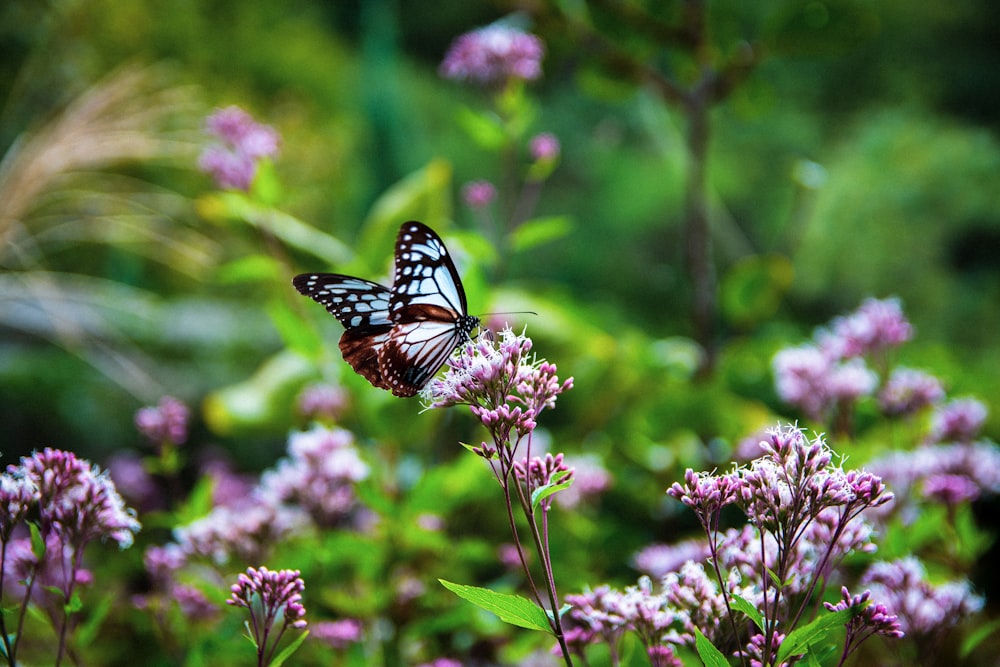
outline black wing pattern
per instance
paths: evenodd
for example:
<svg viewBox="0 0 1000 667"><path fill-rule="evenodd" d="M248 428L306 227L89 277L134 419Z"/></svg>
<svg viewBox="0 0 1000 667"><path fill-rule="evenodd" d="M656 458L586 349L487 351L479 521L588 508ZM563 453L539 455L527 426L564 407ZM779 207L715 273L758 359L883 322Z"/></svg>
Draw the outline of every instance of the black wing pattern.
<svg viewBox="0 0 1000 667"><path fill-rule="evenodd" d="M396 240L394 281L391 289L363 279L337 274L301 274L293 282L298 291L324 305L346 328L339 345L346 362L376 387L387 389L397 396L414 396L440 368L456 347L470 337L479 320L468 315L466 299L460 277L441 238L425 224L412 221L402 225Z"/></svg>

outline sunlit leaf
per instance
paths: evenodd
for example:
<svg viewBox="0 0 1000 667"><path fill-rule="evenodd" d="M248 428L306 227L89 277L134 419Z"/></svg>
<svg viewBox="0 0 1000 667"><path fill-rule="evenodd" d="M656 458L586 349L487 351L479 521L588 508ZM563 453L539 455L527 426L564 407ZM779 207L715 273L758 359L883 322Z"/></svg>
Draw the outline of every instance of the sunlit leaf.
<svg viewBox="0 0 1000 667"><path fill-rule="evenodd" d="M523 628L551 633L548 616L545 611L529 600L520 596L500 593L488 589L458 584L439 579L440 583L446 588L462 598L482 608L495 614L505 622Z"/></svg>

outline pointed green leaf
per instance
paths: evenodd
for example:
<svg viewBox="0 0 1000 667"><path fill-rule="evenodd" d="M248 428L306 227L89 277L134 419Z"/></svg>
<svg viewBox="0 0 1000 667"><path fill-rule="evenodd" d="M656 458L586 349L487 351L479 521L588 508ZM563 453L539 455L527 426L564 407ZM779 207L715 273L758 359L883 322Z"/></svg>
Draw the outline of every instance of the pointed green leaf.
<svg viewBox="0 0 1000 667"><path fill-rule="evenodd" d="M536 509L541 501L555 493L572 485L573 480L560 481L570 474L568 470L554 476L552 481L548 484L538 487L532 492L531 503L532 510Z"/></svg>
<svg viewBox="0 0 1000 667"><path fill-rule="evenodd" d="M695 648L703 664L707 667L729 667L729 663L724 654L719 651L702 633L698 628L695 628L696 637L695 640Z"/></svg>
<svg viewBox="0 0 1000 667"><path fill-rule="evenodd" d="M764 624L762 615L759 610L755 607L746 599L736 594L731 594L731 608L744 614L751 619L758 629L763 630Z"/></svg>
<svg viewBox="0 0 1000 667"><path fill-rule="evenodd" d="M529 600L520 596L498 593L488 589L458 584L439 579L440 583L446 588L462 598L496 615L505 622L519 627L552 633L547 612Z"/></svg>
<svg viewBox="0 0 1000 667"><path fill-rule="evenodd" d="M819 616L807 625L797 628L789 634L782 643L776 658L776 662L780 663L792 656L806 653L810 647L825 640L832 630L844 625L864 607L857 607L824 614Z"/></svg>
<svg viewBox="0 0 1000 667"><path fill-rule="evenodd" d="M479 147L486 150L494 151L502 148L506 141L506 133L502 120L495 114L478 112L462 105L456 113L456 122Z"/></svg>
<svg viewBox="0 0 1000 667"><path fill-rule="evenodd" d="M304 631L291 643L276 656L274 660L270 663L270 667L280 667L301 645L309 634L309 631Z"/></svg>

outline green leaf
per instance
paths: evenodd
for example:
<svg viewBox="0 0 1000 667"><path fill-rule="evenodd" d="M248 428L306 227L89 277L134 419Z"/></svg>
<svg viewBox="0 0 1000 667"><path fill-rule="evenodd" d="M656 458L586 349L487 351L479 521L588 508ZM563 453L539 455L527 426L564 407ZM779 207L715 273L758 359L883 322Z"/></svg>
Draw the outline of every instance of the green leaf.
<svg viewBox="0 0 1000 667"><path fill-rule="evenodd" d="M510 236L511 247L516 251L522 251L565 237L573 230L573 219L568 216L547 216L526 221L517 227Z"/></svg>
<svg viewBox="0 0 1000 667"><path fill-rule="evenodd" d="M291 308L286 300L273 299L267 304L266 309L271 320L288 348L306 357L310 357L322 349L322 338L310 322L304 322L299 313Z"/></svg>
<svg viewBox="0 0 1000 667"><path fill-rule="evenodd" d="M226 263L219 267L216 273L216 278L221 284L234 285L249 283L257 283L276 282L284 275L282 266L277 260L269 256L261 254L251 254Z"/></svg>
<svg viewBox="0 0 1000 667"><path fill-rule="evenodd" d="M96 603L90 605L85 619L74 633L76 646L81 648L89 645L95 638L105 619L112 608L112 604L114 600L114 595L105 595L99 599Z"/></svg>
<svg viewBox="0 0 1000 667"><path fill-rule="evenodd" d="M29 528L32 548L32 553L35 555L39 562L44 562L46 551L46 545L45 541L41 536L39 527L35 523L29 522L28 524Z"/></svg>
<svg viewBox="0 0 1000 667"><path fill-rule="evenodd" d="M731 608L742 613L752 620L759 630L764 630L764 625L763 617L759 610L755 607L746 599L736 594L731 594L732 603Z"/></svg>
<svg viewBox="0 0 1000 667"><path fill-rule="evenodd" d="M309 634L309 631L304 631L291 643L276 656L274 660L270 663L270 667L280 667L301 645Z"/></svg>
<svg viewBox="0 0 1000 667"><path fill-rule="evenodd" d="M986 624L972 632L965 638L960 647L960 657L966 658L986 639L993 636L1000 628L1000 618Z"/></svg>
<svg viewBox="0 0 1000 667"><path fill-rule="evenodd" d="M532 492L531 503L532 510L536 509L541 501L559 491L571 486L573 482L572 478L566 481L560 481L569 475L571 471L567 470L559 474L555 475L550 483L539 487Z"/></svg>
<svg viewBox="0 0 1000 667"><path fill-rule="evenodd" d="M831 631L846 624L855 615L861 611L861 606L834 612L830 612L819 616L807 625L800 627L789 633L781 645L775 661L780 664L791 656L807 653L810 647L825 640Z"/></svg>
<svg viewBox="0 0 1000 667"><path fill-rule="evenodd" d="M74 591L71 596L69 601L64 606L64 612L67 616L80 611L83 607L83 602L79 595L78 591Z"/></svg>
<svg viewBox="0 0 1000 667"><path fill-rule="evenodd" d="M446 588L462 598L485 610L495 614L504 622L527 629L552 633L547 612L531 601L520 596L500 593L484 588L457 584L439 578L440 583Z"/></svg>
<svg viewBox="0 0 1000 667"><path fill-rule="evenodd" d="M456 113L456 122L480 148L490 151L496 151L502 148L506 142L506 132L501 119L495 113L478 112L462 105Z"/></svg>
<svg viewBox="0 0 1000 667"><path fill-rule="evenodd" d="M729 667L729 663L724 654L722 653L704 636L696 626L695 631L696 635L695 642L695 648L703 664L707 667Z"/></svg>

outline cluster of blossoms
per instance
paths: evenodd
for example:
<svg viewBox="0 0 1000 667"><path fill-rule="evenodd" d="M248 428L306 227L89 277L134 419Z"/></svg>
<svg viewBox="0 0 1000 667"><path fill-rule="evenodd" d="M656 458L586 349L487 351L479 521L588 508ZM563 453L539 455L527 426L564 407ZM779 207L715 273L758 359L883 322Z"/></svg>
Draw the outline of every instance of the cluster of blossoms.
<svg viewBox="0 0 1000 667"><path fill-rule="evenodd" d="M307 386L297 398L297 413L308 421L331 425L343 414L348 404L347 392L341 387L325 383L318 383Z"/></svg>
<svg viewBox="0 0 1000 667"><path fill-rule="evenodd" d="M197 588L184 583L191 578L184 573L206 562L220 568L233 563L263 563L269 558L274 546L287 538L313 529L343 526L357 515L358 504L354 486L369 475L369 468L361 459L348 431L317 426L309 431L293 433L289 439L288 456L263 473L256 484L251 485L223 467L213 467L218 493L220 484L231 489L214 497L217 503L207 515L174 529L174 542L148 548L144 559L152 584L150 593L134 597L136 607L154 612L158 620L167 618L165 611L174 605L180 606L186 620L210 618L218 611ZM343 645L360 637L360 627L355 620L321 627L317 638L331 646ZM251 584L256 575L248 574Z"/></svg>
<svg viewBox="0 0 1000 667"><path fill-rule="evenodd" d="M135 425L139 432L144 436L155 446L159 447L166 443L177 445L183 444L186 440L188 432L189 412L188 408L182 401L170 396L165 396L160 401L158 405L141 408L135 415Z"/></svg>
<svg viewBox="0 0 1000 667"><path fill-rule="evenodd" d="M244 110L234 105L216 111L206 120L206 132L216 140L204 149L198 160L199 169L213 177L219 187L229 189L249 190L257 171L260 160L277 156L279 145L279 135L272 127L258 123Z"/></svg>
<svg viewBox="0 0 1000 667"><path fill-rule="evenodd" d="M499 86L511 80L531 81L541 77L541 61L544 54L544 46L540 39L535 36L510 27L499 25L492 25L458 36L450 46L440 66L440 74L446 78L459 81L470 81L483 86Z"/></svg>
<svg viewBox="0 0 1000 667"><path fill-rule="evenodd" d="M76 586L90 584L94 578L82 565L83 553L88 544L96 540L113 540L122 549L130 547L140 527L134 511L126 507L108 474L71 452L48 448L21 459L20 464L9 466L0 476L0 548L0 602L5 594L18 599L21 610L18 626L13 632L0 621L4 652L13 665L20 637L25 608L32 602L47 614L59 639L56 663L62 658L69 626L70 604ZM20 536L18 529L24 529L27 521L37 527L41 550L37 552L30 537Z"/></svg>
<svg viewBox="0 0 1000 667"><path fill-rule="evenodd" d="M930 647L954 626L983 607L985 600L972 592L968 581L952 581L935 586L927 581L924 566L915 558L909 557L897 561L873 563L862 578L862 584L869 587L872 597L885 603L885 607L895 615L896 630L900 635L904 633L926 647Z"/></svg>
<svg viewBox="0 0 1000 667"><path fill-rule="evenodd" d="M269 665L284 632L289 628L302 629L306 627L305 609L301 602L304 589L304 583L298 570L271 571L264 567L257 568L251 567L238 576L238 582L231 587L231 597L225 601L229 605L246 608L250 616L248 626L257 649L258 665Z"/></svg>
<svg viewBox="0 0 1000 667"><path fill-rule="evenodd" d="M819 330L811 343L779 351L773 359L776 389L782 400L799 408L811 419L828 423L839 412L847 411L859 398L872 395L880 383L878 375L867 366L866 359L873 359L883 367L887 351L912 338L912 329L896 299L868 299L854 313L834 320L830 328ZM927 386L923 377L900 375L884 398L884 406L895 414L903 414L905 409L916 410L936 399L933 388Z"/></svg>
<svg viewBox="0 0 1000 667"><path fill-rule="evenodd" d="M574 640L579 644L619 638L624 630L636 631L649 652L665 645L693 646L696 627L716 645L744 655L753 664L770 664L785 635L796 627L811 600L839 576L836 567L847 553L873 551L871 527L861 516L862 511L889 503L892 498L878 477L865 471L845 470L835 462L831 451L820 436L810 441L799 428L790 426L770 430L760 445L763 455L742 467L723 474L698 473L687 469L683 483L674 483L667 493L694 511L705 532L705 539L647 550L635 560L656 567L659 585L655 591L646 577L635 590L648 593L642 617L636 618L630 607L622 604L623 594L604 588L569 612ZM731 612L733 596L738 596L759 610L765 626L748 631ZM720 529L721 512L730 505L743 509L749 523L742 528ZM871 616L869 624L857 627L852 637L866 637L873 633L891 636L882 616ZM640 629L647 618L659 619L659 623ZM655 608L657 616L646 613Z"/></svg>

